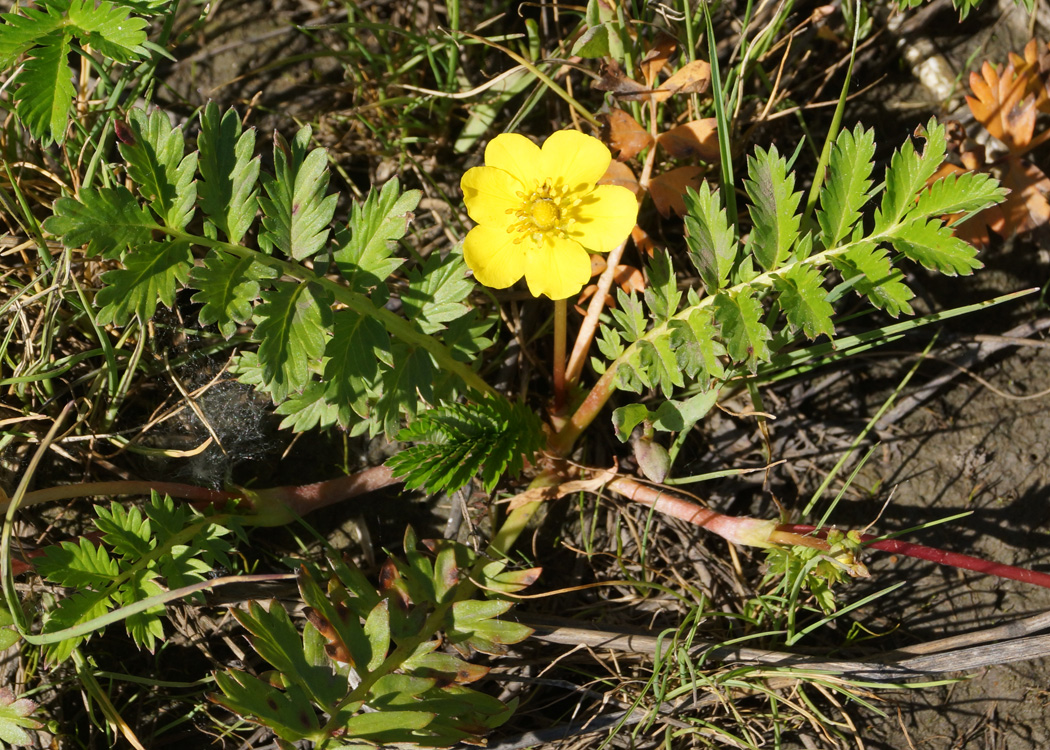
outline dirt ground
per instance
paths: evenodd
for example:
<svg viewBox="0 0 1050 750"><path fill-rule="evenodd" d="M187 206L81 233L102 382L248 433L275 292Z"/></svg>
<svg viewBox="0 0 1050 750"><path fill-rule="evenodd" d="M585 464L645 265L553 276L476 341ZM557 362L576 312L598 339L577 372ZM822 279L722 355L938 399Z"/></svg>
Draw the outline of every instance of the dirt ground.
<svg viewBox="0 0 1050 750"><path fill-rule="evenodd" d="M981 361L971 370L1007 395L962 374L935 397L879 431L880 445L831 521L842 526L875 525L880 532L905 529L964 511L972 514L909 538L914 541L1042 570L1050 570L1050 416L1044 396L1022 400L1049 387L1050 350L1038 340ZM269 121L287 128L292 117L345 106L350 95L333 82L339 75L333 62L267 68L268 63L307 47L300 34L287 32L287 21L337 21L338 11L325 15L288 0L258 15L258 2L227 2L178 54L182 61L169 71L171 107L188 111L209 99L243 107L249 102ZM867 748L988 748L1016 750L1050 747L1050 660L1044 658L982 669L948 685L875 694L886 718L859 708L852 712ZM857 587L858 595L901 579L909 582L868 611L864 624L894 648L988 627L1050 609L1050 591L881 554L870 559L872 582ZM792 472L778 474L786 495L793 483L799 496L834 458L816 458L812 448L829 435L854 436L913 362L913 345L907 351L879 353L870 366L833 374L830 385L815 397L797 398L804 390L781 389L782 409L797 410L798 429L810 440L781 441L782 458L799 461ZM872 79L885 72L890 77L850 104L845 122L871 117L893 143L933 111L931 93L909 72L896 38L887 31L866 50L857 73ZM1002 61L1007 50L1019 51L1029 36L1026 17L1008 4L988 4L961 29L939 21L954 12L943 1L905 29L907 43L929 42L944 53L955 72L967 71L975 54ZM966 285L967 302L1048 282L1050 267L1046 236L1037 236L994 250L985 260L992 270ZM950 335L996 335L1045 313L1045 307L1032 303L952 322ZM926 290L933 305L947 298L960 303L959 288L941 280ZM947 364L924 363L916 383L946 371ZM1041 7L1035 31L1047 39L1049 9ZM711 445L719 444L717 424L711 424ZM350 161L364 158L344 143ZM947 114L966 119L964 107Z"/></svg>

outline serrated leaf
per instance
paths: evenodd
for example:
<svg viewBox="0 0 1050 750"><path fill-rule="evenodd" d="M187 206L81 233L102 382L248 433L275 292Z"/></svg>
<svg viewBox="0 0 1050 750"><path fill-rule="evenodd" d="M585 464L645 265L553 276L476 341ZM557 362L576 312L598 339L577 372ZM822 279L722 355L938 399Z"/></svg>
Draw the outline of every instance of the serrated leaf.
<svg viewBox="0 0 1050 750"><path fill-rule="evenodd" d="M12 13L0 14L0 18L5 22L0 27L0 69L6 70L12 66L19 56L27 52L60 27L63 21L61 16L53 12L54 8L48 7L43 10L30 6L23 5L19 9L23 15Z"/></svg>
<svg viewBox="0 0 1050 750"><path fill-rule="evenodd" d="M697 268L709 294L713 294L725 285L735 262L738 250L733 231L729 224L726 211L721 205L720 200L705 179L699 190L687 189L685 200L688 212L685 217L686 237L690 258Z"/></svg>
<svg viewBox="0 0 1050 750"><path fill-rule="evenodd" d="M59 143L64 141L68 117L76 91L72 82L73 74L67 59L71 49L69 34L63 30L57 30L35 41L42 45L33 49L19 76L21 83L13 98L16 103L16 111L34 139L40 140L45 144L53 141Z"/></svg>
<svg viewBox="0 0 1050 750"><path fill-rule="evenodd" d="M329 225L334 215L338 196L334 194L324 197L329 181L327 165L327 152L322 148L307 151L313 130L307 125L296 136L290 145L275 133L274 161L275 175L262 174L262 183L265 194L259 199L264 213L260 241L263 247L273 246L297 261L312 257L324 247L330 232Z"/></svg>
<svg viewBox="0 0 1050 750"><path fill-rule="evenodd" d="M103 534L103 542L113 548L114 552L129 560L136 561L150 552L154 545L150 522L136 506L126 507L114 501L109 508L99 505L95 505L96 518L95 525Z"/></svg>
<svg viewBox="0 0 1050 750"><path fill-rule="evenodd" d="M680 387L684 385L684 380L678 366L676 355L673 350L671 336L660 336L650 339L642 340L639 345L639 351L645 363L646 378L651 386L660 388L666 398L670 398L675 387Z"/></svg>
<svg viewBox="0 0 1050 750"><path fill-rule="evenodd" d="M987 173L980 172L951 173L933 183L929 188L921 194L912 215L925 218L939 215L975 211L1003 201L1009 192Z"/></svg>
<svg viewBox="0 0 1050 750"><path fill-rule="evenodd" d="M381 431L387 434L396 434L400 426L402 412L414 417L421 406L433 403L433 387L438 377L429 353L420 347L410 346L396 340L392 345L391 356L396 365L383 371L381 395L374 405L369 425L370 434L374 435Z"/></svg>
<svg viewBox="0 0 1050 750"><path fill-rule="evenodd" d="M97 293L95 301L100 308L97 319L99 324L112 323L123 327L132 316L138 316L140 320L147 321L152 317L159 302L169 307L173 304L177 289L188 281L189 273L193 260L189 244L180 240L161 243L151 242L129 253L124 260L125 268L106 272L102 277L105 286Z"/></svg>
<svg viewBox="0 0 1050 750"><path fill-rule="evenodd" d="M62 600L45 615L42 629L43 633L57 632L89 621L106 614L112 605L108 594L89 591L87 592L77 592ZM50 665L58 664L66 660L77 645L87 640L88 636L66 637L60 642L47 646L47 660Z"/></svg>
<svg viewBox="0 0 1050 750"><path fill-rule="evenodd" d="M253 223L258 209L258 179L260 172L260 157L254 156L255 132L253 128L242 132L241 122L235 110L229 108L220 119L218 106L211 101L200 114L201 130L198 136L199 164L202 179L198 187L201 208L208 220L220 230L232 244L238 244Z"/></svg>
<svg viewBox="0 0 1050 750"><path fill-rule="evenodd" d="M754 223L748 245L761 266L768 271L778 268L787 258L797 237L801 216L796 212L802 195L801 191L793 192L795 182L794 173L789 173L786 159L780 156L775 146L771 146L768 152L756 147L754 156L748 157L749 178L744 181L745 188L752 201L749 212Z"/></svg>
<svg viewBox="0 0 1050 750"><path fill-rule="evenodd" d="M721 359L726 353L712 313L708 308L696 308L683 320L674 320L670 322L672 344L679 366L687 378L697 379L702 389L706 390L712 380L722 380L725 376L725 369Z"/></svg>
<svg viewBox="0 0 1050 750"><path fill-rule="evenodd" d="M875 214L875 234L881 234L897 224L911 210L915 208L915 197L925 186L927 182L944 160L946 144L944 127L931 118L923 133L927 143L921 155L916 152L911 141L906 142L893 156L885 178L886 187L880 207Z"/></svg>
<svg viewBox="0 0 1050 750"><path fill-rule="evenodd" d="M16 699L14 694L7 686L0 688L0 740L16 746L28 745L31 741L24 729L31 729L35 730L43 728L43 724L31 717L38 706L35 702L26 698Z"/></svg>
<svg viewBox="0 0 1050 750"><path fill-rule="evenodd" d="M811 266L802 264L794 264L784 269L773 277L774 288L780 293L779 302L791 326L796 330L801 330L808 338L813 339L822 334L833 335L834 329L831 318L834 311L827 299L827 291L822 287L823 278L820 272Z"/></svg>
<svg viewBox="0 0 1050 750"><path fill-rule="evenodd" d="M164 640L164 632L160 617L165 611L164 605L157 605L144 611L131 614L125 620L126 630L137 646L153 653L156 640ZM156 574L146 570L140 570L118 588L118 597L123 604L144 600L148 597L163 593L164 589L154 581Z"/></svg>
<svg viewBox="0 0 1050 750"><path fill-rule="evenodd" d="M821 229L820 243L826 248L833 248L848 236L861 217L860 210L870 197L872 182L870 178L874 166L873 159L875 148L873 129L863 129L858 122L853 132L843 128L836 140L831 155L826 177L820 192L820 208L817 212L817 219Z"/></svg>
<svg viewBox="0 0 1050 750"><path fill-rule="evenodd" d="M326 342L326 333L331 320L330 295L320 287L310 283L279 282L272 291L262 293L264 302L255 308L256 326L255 337L259 342L258 359L262 366L263 378L276 403L282 401L291 394L304 389L319 366Z"/></svg>
<svg viewBox="0 0 1050 750"><path fill-rule="evenodd" d="M648 326L648 319L640 299L636 294L625 294L622 289L617 289L617 307L608 310L618 325L623 336L627 341L633 343L644 335Z"/></svg>
<svg viewBox="0 0 1050 750"><path fill-rule="evenodd" d="M177 229L184 229L193 215L197 194L194 179L197 163L196 151L183 157L185 146L181 127L172 127L167 114L157 109L148 115L140 109L133 109L128 114L128 124L133 136L131 143L119 143L119 149L127 164L128 174L142 195L166 226Z"/></svg>
<svg viewBox="0 0 1050 750"><path fill-rule="evenodd" d="M672 317L676 311L682 295L677 289L676 280L669 253L662 248L655 251L648 269L648 285L644 292L644 299L656 323L663 323Z"/></svg>
<svg viewBox="0 0 1050 750"><path fill-rule="evenodd" d="M295 742L306 739L320 742L324 737L315 710L306 693L298 685L292 684L285 691L276 690L270 685L240 670L229 670L229 672L216 672L215 681L222 693L209 695L210 700L266 726L287 742Z"/></svg>
<svg viewBox="0 0 1050 750"><path fill-rule="evenodd" d="M893 268L886 250L875 246L869 242L863 242L855 245L842 255L832 256L832 263L840 272L845 280L854 282L854 288L858 294L865 296L877 307L884 310L893 317L898 317L902 311L910 315L913 311L908 301L913 295L910 289L901 281L902 275L900 271Z"/></svg>
<svg viewBox="0 0 1050 750"><path fill-rule="evenodd" d="M120 571L116 561L111 558L106 548L81 536L78 543L64 541L59 545L46 548L43 555L35 560L35 566L40 575L48 580L60 585L79 588L99 588L110 584Z"/></svg>
<svg viewBox="0 0 1050 750"><path fill-rule="evenodd" d="M89 257L101 254L104 258L115 259L130 248L137 248L150 242L152 230L160 228L147 209L141 206L132 194L123 185L115 188L103 188L83 192L78 200L66 197L60 198L55 202L54 214L43 222L44 229L51 234L60 237L67 248L74 248L86 244L86 252Z"/></svg>
<svg viewBox="0 0 1050 750"><path fill-rule="evenodd" d="M325 396L326 384L312 381L302 392L291 394L275 408L275 414L286 417L280 423L279 428L291 430L297 434L314 429L326 429L335 425L348 429L353 421L352 408L354 404L339 402L329 402ZM244 375L239 375L240 382L251 382L244 379ZM257 370L253 371L261 377L261 365Z"/></svg>
<svg viewBox="0 0 1050 750"><path fill-rule="evenodd" d="M72 0L69 5L67 18L76 28L82 46L89 46L106 56L119 62L128 62L147 54L147 50L142 46L147 40L145 29L148 25L147 20L129 15L129 8L106 2L101 2L96 5L95 0Z"/></svg>
<svg viewBox="0 0 1050 750"><path fill-rule="evenodd" d="M759 362L767 361L770 355L768 344L772 334L762 321L763 311L761 304L754 296L751 289L746 288L736 293L720 292L715 299L715 316L719 323L728 355L735 362L745 362L753 373Z"/></svg>
<svg viewBox="0 0 1050 750"><path fill-rule="evenodd" d="M379 376L379 362L392 366L390 336L382 325L374 319L347 309L335 311L333 318L333 334L325 349L325 361L323 379L325 400L330 403L356 403L365 397L367 389L375 384Z"/></svg>
<svg viewBox="0 0 1050 750"><path fill-rule="evenodd" d="M435 253L430 256L422 267L412 269L408 274L409 286L401 292L401 299L406 318L415 322L424 333L433 334L443 329L445 324L466 314L470 310L463 302L474 287L474 282L466 276L466 266L460 253L450 253L444 259Z"/></svg>
<svg viewBox="0 0 1050 750"><path fill-rule="evenodd" d="M929 269L938 271L946 275L970 275L973 271L984 266L976 258L977 251L974 246L954 236L951 229L947 227L939 220L927 221L920 218L899 227L889 239L895 249Z"/></svg>
<svg viewBox="0 0 1050 750"><path fill-rule="evenodd" d="M347 231L336 236L340 246L333 254L339 272L354 291L365 292L381 283L404 262L393 256L397 241L405 235L411 216L421 197L421 191L411 189L401 194L398 180L394 178L387 182L379 192L373 187L364 202L353 205Z"/></svg>
<svg viewBox="0 0 1050 750"><path fill-rule="evenodd" d="M236 332L238 324L245 324L251 319L254 302L258 299L260 292L259 281L276 278L278 272L250 257L237 257L214 250L206 256L202 265L194 267L190 275L191 283L198 291L193 295L193 301L203 305L198 314L201 327L215 323L224 337L229 340Z"/></svg>

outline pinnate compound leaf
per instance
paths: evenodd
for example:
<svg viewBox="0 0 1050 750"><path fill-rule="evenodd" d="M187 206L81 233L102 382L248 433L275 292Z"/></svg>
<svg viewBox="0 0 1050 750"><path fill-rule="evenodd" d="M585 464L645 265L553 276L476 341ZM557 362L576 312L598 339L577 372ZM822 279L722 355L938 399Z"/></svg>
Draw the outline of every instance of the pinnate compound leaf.
<svg viewBox="0 0 1050 750"><path fill-rule="evenodd" d="M17 699L12 691L6 686L0 688L0 740L14 746L22 746L31 744L31 739L24 729L38 730L43 728L43 723L31 718L37 707L35 702L26 698Z"/></svg>
<svg viewBox="0 0 1050 750"><path fill-rule="evenodd" d="M101 505L95 505L96 518L95 525L103 534L102 541L111 547L115 553L133 562L148 554L153 547L152 532L149 519L135 506L128 507L113 501L108 509Z"/></svg>
<svg viewBox="0 0 1050 750"><path fill-rule="evenodd" d="M849 235L861 217L860 210L871 196L873 158L875 150L874 131L870 129L865 130L858 123L852 132L847 129L841 131L833 146L826 177L820 192L820 208L817 212L817 219L821 229L820 243L826 248L833 248Z"/></svg>
<svg viewBox="0 0 1050 750"><path fill-rule="evenodd" d="M759 264L767 270L778 268L787 258L797 237L801 218L796 212L802 195L801 191L793 192L795 177L793 172L789 173L787 162L773 145L768 152L756 147L754 156L748 157L749 179L744 181L745 188L752 201L749 211L753 222L753 228L748 244Z"/></svg>
<svg viewBox="0 0 1050 750"><path fill-rule="evenodd" d="M128 254L124 261L125 268L107 272L101 277L105 285L98 293L94 302L100 307L97 320L101 324L112 323L123 327L133 315L145 322L153 316L159 301L169 307L173 304L177 289L188 281L189 273L193 260L189 244L179 240L161 243L151 242Z"/></svg>
<svg viewBox="0 0 1050 750"><path fill-rule="evenodd" d="M239 324L247 323L251 319L254 303L260 295L260 281L272 279L278 275L277 271L249 257L238 257L215 251L205 257L203 265L192 268L190 276L192 284L197 290L192 301L204 304L198 315L201 326L216 324L226 340L233 336Z"/></svg>
<svg viewBox="0 0 1050 750"><path fill-rule="evenodd" d="M908 301L913 295L910 289L901 281L902 273L893 267L885 249L877 247L872 242L861 242L852 247L844 254L832 257L832 262L846 281L854 281L854 289L860 294L867 297L872 304L885 311L893 317L898 317L901 312L911 315L913 311Z"/></svg>
<svg viewBox="0 0 1050 750"><path fill-rule="evenodd" d="M103 188L82 192L79 200L67 197L59 198L55 203L54 214L43 222L44 229L51 234L60 237L67 248L73 248L85 245L89 258L100 254L105 258L114 260L130 248L137 248L150 242L152 230L160 228L146 208L139 205L132 193L122 186L112 188Z"/></svg>
<svg viewBox="0 0 1050 750"><path fill-rule="evenodd" d="M813 339L822 334L832 336L834 329L831 318L834 311L827 299L827 293L822 285L823 278L819 271L811 266L802 264L794 264L775 275L773 280L774 286L780 294L780 304L786 315L788 321L795 330L801 330L808 338Z"/></svg>
<svg viewBox="0 0 1050 750"><path fill-rule="evenodd" d="M326 344L325 333L331 321L331 296L319 286L306 282L279 282L272 291L263 293L264 302L254 310L257 321L255 337L259 342L258 359L261 364L264 383L276 402L282 401L291 394L304 389L319 366Z"/></svg>
<svg viewBox="0 0 1050 750"><path fill-rule="evenodd" d="M38 40L42 46L33 49L18 79L24 82L12 96L16 103L16 111L34 139L40 140L44 143L63 142L70 109L76 92L72 82L73 74L67 59L71 49L71 38L65 30L57 30Z"/></svg>
<svg viewBox="0 0 1050 750"><path fill-rule="evenodd" d="M156 110L148 115L140 109L133 109L128 114L128 124L132 134L131 143L120 142L119 149L127 164L128 173L142 195L166 226L177 229L184 229L193 216L197 193L194 177L197 165L197 152L184 155L185 145L181 127L173 127L166 113Z"/></svg>
<svg viewBox="0 0 1050 750"><path fill-rule="evenodd" d="M875 214L875 234L888 231L916 207L915 198L922 190L944 160L946 148L945 128L932 118L919 136L926 138L926 146L921 154L917 153L911 141L907 141L893 156L885 178L886 186L880 207Z"/></svg>
<svg viewBox="0 0 1050 750"><path fill-rule="evenodd" d="M728 355L734 362L746 363L752 373L759 363L768 359L770 355L768 343L772 334L762 321L763 308L749 287L733 293L720 292L714 300L715 316L719 322Z"/></svg>
<svg viewBox="0 0 1050 750"><path fill-rule="evenodd" d="M354 203L347 231L337 233L338 248L333 254L339 273L347 280L354 291L365 292L381 283L402 264L402 260L393 256L397 242L405 235L411 217L421 198L420 190L411 190L401 193L398 180L394 178L387 182L380 191L372 189L363 203Z"/></svg>
<svg viewBox="0 0 1050 750"><path fill-rule="evenodd" d="M733 231L729 224L726 211L721 205L720 199L705 180L698 190L688 189L684 198L689 212L685 215L686 238L691 260L697 268L710 295L725 286L736 260L738 250Z"/></svg>
<svg viewBox="0 0 1050 750"><path fill-rule="evenodd" d="M919 218L901 226L895 231L890 240L895 249L929 269L938 271L946 275L970 275L973 271L984 266L976 258L976 250L973 245L953 236L952 231L939 220L926 220Z"/></svg>
<svg viewBox="0 0 1050 750"><path fill-rule="evenodd" d="M260 157L254 156L255 132L253 128L242 132L241 122L235 110L229 109L220 117L218 106L211 101L200 114L201 130L198 136L201 180L198 187L201 208L209 221L222 232L230 243L239 243L254 221L258 207L258 180L260 172Z"/></svg>
<svg viewBox="0 0 1050 750"><path fill-rule="evenodd" d="M262 247L275 247L297 261L312 257L324 247L330 232L329 225L333 218L338 198L336 194L324 197L330 179L327 164L327 152L321 147L308 152L312 129L306 125L288 145L280 135L275 133L274 161L275 175L262 174L262 184L266 195L259 198L264 214L262 222L264 230L259 236Z"/></svg>
<svg viewBox="0 0 1050 750"><path fill-rule="evenodd" d="M46 613L41 633L58 632L74 626L88 622L107 613L112 607L111 597L107 592L83 591L72 594ZM87 640L90 636L66 637L57 643L46 645L47 663L54 665L65 661L79 644Z"/></svg>
<svg viewBox="0 0 1050 750"><path fill-rule="evenodd" d="M410 489L425 486L429 492L458 490L478 473L487 491L492 491L504 473L515 475L521 471L524 457L529 458L543 445L542 427L535 413L524 405L493 397L476 404L452 404L438 407L422 413L405 429L398 433L397 440L417 443L392 457L387 463L396 476L403 477Z"/></svg>

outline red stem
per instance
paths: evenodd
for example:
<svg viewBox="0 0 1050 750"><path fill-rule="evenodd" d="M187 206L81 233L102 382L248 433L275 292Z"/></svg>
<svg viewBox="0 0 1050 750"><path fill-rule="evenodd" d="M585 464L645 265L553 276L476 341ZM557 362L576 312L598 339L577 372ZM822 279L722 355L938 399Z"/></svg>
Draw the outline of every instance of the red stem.
<svg viewBox="0 0 1050 750"><path fill-rule="evenodd" d="M1023 582L1050 589L1050 574L1008 565L963 554L912 543L896 539L883 539L867 534L862 534L861 539L868 546L887 552L895 553L984 574ZM801 524L782 524L777 527L778 531L800 534L811 534L824 539L829 530Z"/></svg>

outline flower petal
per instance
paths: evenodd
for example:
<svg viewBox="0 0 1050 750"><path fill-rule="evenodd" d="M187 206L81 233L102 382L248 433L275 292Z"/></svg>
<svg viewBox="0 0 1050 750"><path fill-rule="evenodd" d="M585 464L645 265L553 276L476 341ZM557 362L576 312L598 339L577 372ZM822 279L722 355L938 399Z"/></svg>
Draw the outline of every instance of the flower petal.
<svg viewBox="0 0 1050 750"><path fill-rule="evenodd" d="M463 246L464 260L479 282L492 288L505 288L514 284L525 273L527 241L515 244L514 241L519 235L509 233L503 229L486 225L480 225L473 228L465 238Z"/></svg>
<svg viewBox="0 0 1050 750"><path fill-rule="evenodd" d="M543 182L544 175L540 170L541 159L540 149L530 138L514 133L505 133L497 136L488 143L485 152L486 166L504 170L517 179L525 186L526 192L530 192Z"/></svg>
<svg viewBox="0 0 1050 750"><path fill-rule="evenodd" d="M579 292L591 277L591 266L589 254L575 241L546 235L541 244L532 244L528 249L525 260L525 274L530 292L537 297L543 294L555 300L566 298Z"/></svg>
<svg viewBox="0 0 1050 750"><path fill-rule="evenodd" d="M540 167L543 177L550 179L553 185L561 185L568 190L577 191L588 190L604 175L611 161L610 150L598 139L574 130L562 130L554 133L544 142L541 153Z"/></svg>
<svg viewBox="0 0 1050 750"><path fill-rule="evenodd" d="M582 201L573 211L574 222L568 233L570 237L589 250L597 252L608 252L627 239L637 222L638 204L635 195L628 189L621 186L599 185L583 197Z"/></svg>
<svg viewBox="0 0 1050 750"><path fill-rule="evenodd" d="M522 199L516 194L525 190L520 182L505 170L485 166L470 168L461 178L461 187L468 213L473 220L480 224L490 224L500 227L504 227L515 221L514 212L521 208Z"/></svg>

